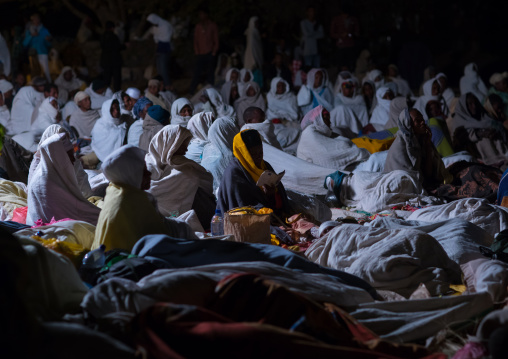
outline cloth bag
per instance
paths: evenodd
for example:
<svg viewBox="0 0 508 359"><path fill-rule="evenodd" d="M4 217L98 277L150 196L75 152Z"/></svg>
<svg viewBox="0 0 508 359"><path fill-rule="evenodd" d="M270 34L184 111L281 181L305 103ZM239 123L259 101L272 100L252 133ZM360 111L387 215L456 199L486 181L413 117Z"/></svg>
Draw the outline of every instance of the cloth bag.
<svg viewBox="0 0 508 359"><path fill-rule="evenodd" d="M233 209L225 213L224 220L224 235L233 235L236 242L243 242L267 244L271 244L270 225L270 214L257 214L253 213L239 214L232 214L239 211L237 209ZM243 208L242 211L246 211Z"/></svg>

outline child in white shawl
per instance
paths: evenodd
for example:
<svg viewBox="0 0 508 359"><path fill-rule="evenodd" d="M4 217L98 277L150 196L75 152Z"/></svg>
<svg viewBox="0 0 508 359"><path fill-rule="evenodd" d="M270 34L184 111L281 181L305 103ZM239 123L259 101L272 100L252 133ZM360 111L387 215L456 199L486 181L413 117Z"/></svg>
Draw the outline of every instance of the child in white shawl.
<svg viewBox="0 0 508 359"><path fill-rule="evenodd" d="M52 219L59 220L66 218L84 221L96 226L100 209L89 202L81 193L73 166L75 159L73 153L73 147L66 134L59 133L50 137L42 143L39 150L40 154L40 162L32 175L32 180L28 186L28 205L27 224L34 225L36 221L40 219L45 223L49 223Z"/></svg>
<svg viewBox="0 0 508 359"><path fill-rule="evenodd" d="M45 130L50 126L57 123L61 121L61 115L59 111L59 108L57 99L53 97L49 97L44 100L39 108L38 116L32 125L31 129L34 135L35 140L37 141Z"/></svg>
<svg viewBox="0 0 508 359"><path fill-rule="evenodd" d="M116 100L111 99L104 102L102 106L102 116L95 124L91 132L92 142L91 146L97 157L101 162L111 153L116 149L120 147L124 144L127 129L125 123L121 122L119 102Z"/></svg>
<svg viewBox="0 0 508 359"><path fill-rule="evenodd" d="M240 126L243 126L245 123L243 119L243 114L246 109L250 107L257 107L265 111L266 109L266 103L261 93L260 86L256 83L251 81L246 83L241 94L240 98L235 101L234 105L235 111L237 115L238 121Z"/></svg>
<svg viewBox="0 0 508 359"><path fill-rule="evenodd" d="M215 200L213 194L213 177L200 165L184 156L192 136L191 132L182 126L168 125L158 132L151 142L145 158L148 170L152 173L152 180L149 192L156 198L159 210L165 217L186 212L192 209L195 210L201 224L205 230L210 227L210 221L215 211Z"/></svg>
<svg viewBox="0 0 508 359"><path fill-rule="evenodd" d="M352 142L348 139L340 136L336 138L332 138L332 131L330 127L330 119L328 111L320 105L306 115L302 121L302 128L303 130L297 151L297 157L323 167L330 168L345 169L359 162L367 160L369 156L369 152L363 148L359 148Z"/></svg>

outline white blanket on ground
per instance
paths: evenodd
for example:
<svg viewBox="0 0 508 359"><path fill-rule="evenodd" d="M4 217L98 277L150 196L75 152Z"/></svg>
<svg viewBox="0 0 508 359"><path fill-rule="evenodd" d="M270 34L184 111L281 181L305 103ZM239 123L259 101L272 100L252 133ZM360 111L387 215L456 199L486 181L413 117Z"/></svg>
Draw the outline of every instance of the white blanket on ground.
<svg viewBox="0 0 508 359"><path fill-rule="evenodd" d="M296 155L297 148L299 143L300 137L302 131L298 122L293 122L289 121L284 124L280 123L274 124L274 132L278 142L284 151L292 155Z"/></svg>
<svg viewBox="0 0 508 359"><path fill-rule="evenodd" d="M460 218L468 221L487 231L489 234L494 235L503 230L508 228L508 209L498 206L490 204L487 200L475 198L465 198L441 205L433 206L415 211L407 220L416 220L429 222L433 223L443 221L452 218Z"/></svg>
<svg viewBox="0 0 508 359"><path fill-rule="evenodd" d="M126 279L114 278L98 285L89 291L81 304L83 309L97 318L116 312L125 312L138 313L144 309L160 301L180 304L203 305L206 298L214 289L218 281L229 275L240 273L254 273L287 287L294 292L302 294L316 301L330 302L342 307L353 307L359 304L373 302L372 297L364 290L341 283L328 275L307 273L303 276L301 272L266 262L240 262L209 265L195 267L159 270L141 280L137 283Z"/></svg>
<svg viewBox="0 0 508 359"><path fill-rule="evenodd" d="M363 162L359 163L353 171L354 172L364 171L365 172L383 172L386 160L388 153L387 149L386 151L375 152L369 156L369 159Z"/></svg>
<svg viewBox="0 0 508 359"><path fill-rule="evenodd" d="M449 288L449 284L461 283L461 273L459 265L451 260L438 242L432 237L420 231L411 229L393 229L375 228L352 224L344 224L337 227L313 243L306 252L306 256L315 263L348 272L365 280L377 289L393 291L408 298L422 282L433 296L446 292Z"/></svg>
<svg viewBox="0 0 508 359"><path fill-rule="evenodd" d="M297 151L297 157L320 166L331 168L338 170L343 169L353 164L367 160L371 154L365 149L359 148L350 140L344 137L331 138L324 135L318 131L314 125L308 127L302 132Z"/></svg>
<svg viewBox="0 0 508 359"><path fill-rule="evenodd" d="M479 227L462 219L456 218L434 223L430 223L421 221L406 221L398 219L385 217L381 217L366 225L377 228L394 229L414 229L428 234L437 240L441 245L449 257L459 265L465 264L469 261L481 258L486 258L479 252L479 246L485 246L490 247L494 240L494 237Z"/></svg>
<svg viewBox="0 0 508 359"><path fill-rule="evenodd" d="M400 170L396 170L388 173L374 172L366 172L360 171L348 174L343 179L340 191L340 200L342 204L369 212L373 213L394 207L408 204L421 206L429 204L442 203L438 198L426 195L419 181L411 173Z"/></svg>
<svg viewBox="0 0 508 359"><path fill-rule="evenodd" d="M396 342L414 342L418 340L423 340L435 335L442 329L449 327L450 325L468 321L472 318L479 316L492 307L492 301L486 293L479 294L403 301L368 303L361 304L359 308L351 314L362 324L366 326L384 339Z"/></svg>
<svg viewBox="0 0 508 359"><path fill-rule="evenodd" d="M464 278L467 285L468 292L473 293L487 292L491 297L493 301L497 303L505 301L508 294L508 264L498 260L493 260L486 257L482 257L462 265L461 268L464 274Z"/></svg>
<svg viewBox="0 0 508 359"><path fill-rule="evenodd" d="M286 175L282 178L282 182L286 189L289 189L307 194L313 194L324 195L328 192L324 187L324 183L326 176L336 171L335 169L322 167L305 161L289 154L263 142L263 154L264 160L268 162L278 174L284 170Z"/></svg>

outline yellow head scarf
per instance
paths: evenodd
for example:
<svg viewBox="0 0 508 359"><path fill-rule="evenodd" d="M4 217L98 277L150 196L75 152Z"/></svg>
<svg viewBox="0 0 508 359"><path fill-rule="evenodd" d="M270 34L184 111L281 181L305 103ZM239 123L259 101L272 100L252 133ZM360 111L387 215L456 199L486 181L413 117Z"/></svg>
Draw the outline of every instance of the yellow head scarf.
<svg viewBox="0 0 508 359"><path fill-rule="evenodd" d="M249 151L244 142L241 136L241 133L250 130L244 130L239 133L234 137L233 146L233 153L235 157L239 160L241 164L247 171L251 176L256 183L259 179L262 173L266 170L266 166L263 160L262 164L260 169L255 164L251 156Z"/></svg>

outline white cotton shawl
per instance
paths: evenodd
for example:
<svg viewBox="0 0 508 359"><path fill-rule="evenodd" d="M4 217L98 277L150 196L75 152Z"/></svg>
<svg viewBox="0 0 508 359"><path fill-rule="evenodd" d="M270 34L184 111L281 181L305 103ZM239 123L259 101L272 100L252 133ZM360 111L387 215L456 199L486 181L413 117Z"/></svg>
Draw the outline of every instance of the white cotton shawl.
<svg viewBox="0 0 508 359"><path fill-rule="evenodd" d="M62 139L68 135L59 133L52 136L42 143L40 147L40 162L32 176L32 181L28 187L28 207L27 224L32 225L40 218L46 223L50 222L53 217L57 220L68 218L84 221L96 226L100 209L89 202L83 196L80 190L73 166L64 147Z"/></svg>
<svg viewBox="0 0 508 359"><path fill-rule="evenodd" d="M342 92L342 87L341 89L342 83L346 80L351 80L353 79L353 75L348 71L341 71L337 76L337 77L334 88L333 87L333 92L335 95Z"/></svg>
<svg viewBox="0 0 508 359"><path fill-rule="evenodd" d="M241 128L241 132L247 129L253 129L259 132L261 136L263 141L278 149L281 149L281 147L274 132L274 126L271 120L266 120L261 123L250 123L246 124Z"/></svg>
<svg viewBox="0 0 508 359"><path fill-rule="evenodd" d="M91 108L94 109L101 109L104 102L113 97L113 93L111 89L109 88L105 91L104 95L99 94L92 90L92 83L90 86L86 88L84 92L85 92L90 96L91 104Z"/></svg>
<svg viewBox="0 0 508 359"><path fill-rule="evenodd" d="M400 76L394 77L390 77L391 81L397 85L398 89L398 94L405 97L408 96L413 96L413 94L408 82L399 75Z"/></svg>
<svg viewBox="0 0 508 359"><path fill-rule="evenodd" d="M80 138L90 138L92 130L94 126L97 121L101 116L99 110L95 110L91 109L85 112L78 108L70 117L69 121L69 125L75 128Z"/></svg>
<svg viewBox="0 0 508 359"><path fill-rule="evenodd" d="M236 71L238 74L238 81L241 81L240 76L240 70L238 68L234 68L234 67L228 70L225 77L225 82L231 82L231 74Z"/></svg>
<svg viewBox="0 0 508 359"><path fill-rule="evenodd" d="M141 186L143 178L143 171L145 167L145 154L146 152L132 145L125 145L114 151L105 159L101 167L105 177L111 182L117 184L125 184L139 189Z"/></svg>
<svg viewBox="0 0 508 359"><path fill-rule="evenodd" d="M256 22L259 18L255 16L250 18L248 27L245 31L246 41L247 42L246 47L244 59L244 64L245 68L251 70L256 68L260 69L263 64L263 49L261 37L259 31L256 26Z"/></svg>
<svg viewBox="0 0 508 359"><path fill-rule="evenodd" d="M74 70L69 66L65 66L61 71L59 75L56 79L54 83L58 86L59 94L59 99L62 104L69 100L68 95L72 92L79 89L83 86L84 82L78 78ZM72 77L70 81L68 81L64 78L64 74L68 71L72 71Z"/></svg>
<svg viewBox="0 0 508 359"><path fill-rule="evenodd" d="M480 101L482 104L489 91L483 81L475 70L476 64L471 63L466 65L464 69L464 76L460 80L460 91L461 95L467 94L469 92L473 93Z"/></svg>
<svg viewBox="0 0 508 359"><path fill-rule="evenodd" d="M185 157L198 163L201 163L201 160L205 146L208 142L208 131L214 120L213 113L211 112L200 112L192 117L189 121L187 128L192 132L193 138L190 143L186 152Z"/></svg>
<svg viewBox="0 0 508 359"><path fill-rule="evenodd" d="M56 118L58 114L59 110L52 105L50 101L57 100L53 97L49 97L44 100L39 108L38 117L34 122L31 127L35 139L37 140L48 127L57 123Z"/></svg>
<svg viewBox="0 0 508 359"><path fill-rule="evenodd" d="M14 96L11 112L11 117L7 127L9 134L14 135L30 130L31 126L31 120L34 109L44 100L44 94L35 90L32 86L25 86L19 90L15 97Z"/></svg>
<svg viewBox="0 0 508 359"><path fill-rule="evenodd" d="M198 188L200 188L212 196L212 188L213 178L204 168L195 162L179 155L175 156L174 154L188 138L192 137L191 132L182 126L168 125L158 132L151 142L145 159L148 169L152 174L151 188L147 191L152 194L157 200L159 210L164 216L168 216L172 214L176 211L180 214L192 209L192 205Z"/></svg>
<svg viewBox="0 0 508 359"><path fill-rule="evenodd" d="M239 98L235 101L234 106L238 121L239 125L243 126L245 123L243 116L246 109L250 107L257 107L264 111L266 110L266 103L261 93L260 86L256 83L252 81L246 83L243 87ZM255 91L255 95L251 97L247 95L248 88L253 88Z"/></svg>
<svg viewBox="0 0 508 359"><path fill-rule="evenodd" d="M221 117L214 121L208 132L208 137L209 141L204 148L201 164L206 170L212 174L213 178L213 186L214 194L221 182L224 171L234 157L233 152L233 142L234 138L239 131L234 118L226 117Z"/></svg>
<svg viewBox="0 0 508 359"><path fill-rule="evenodd" d="M371 117L370 122L374 127L378 131L382 131L384 128L390 117L390 106L391 100L383 99L383 97L390 88L384 86L379 88L376 92L377 105L373 112Z"/></svg>
<svg viewBox="0 0 508 359"><path fill-rule="evenodd" d="M102 116L95 124L91 132L92 141L91 146L96 155L100 161L104 161L107 156L123 145L126 133L126 124L124 123L116 125L110 111L113 101L112 99L105 101L102 107Z"/></svg>
<svg viewBox="0 0 508 359"><path fill-rule="evenodd" d="M162 42L170 42L173 32L173 28L171 24L157 15L152 13L147 16L147 21L154 25L151 29L154 39L155 43Z"/></svg>
<svg viewBox="0 0 508 359"><path fill-rule="evenodd" d="M344 169L353 164L367 160L369 156L369 152L363 148L359 148L352 142L348 139L341 136L334 138L330 137L332 133L331 129L324 123L321 112L315 115L311 125L306 126L301 136L297 151L297 157L303 160L325 168Z"/></svg>
<svg viewBox="0 0 508 359"><path fill-rule="evenodd" d="M204 90L209 100L209 103L211 108L211 112L213 112L216 117L232 117L236 116L234 108L225 103L222 98L218 91L213 88L209 88ZM206 103L205 106L206 110Z"/></svg>
<svg viewBox="0 0 508 359"><path fill-rule="evenodd" d="M369 116L363 95L354 95L350 98L345 96L341 93L338 93L335 97L334 103L335 107L331 112L331 117L332 127L348 125L354 127L359 125L362 128L368 124L369 120ZM337 109L337 107L342 107L345 109ZM351 128L354 132L359 133L352 128Z"/></svg>
<svg viewBox="0 0 508 359"><path fill-rule="evenodd" d="M330 111L333 107L333 101L334 103L333 95L329 88L326 86L325 77L323 70L318 68L310 70L307 76L307 85L303 85L300 89L297 98L298 105L302 108L302 113L306 114L310 110L314 108L313 101L314 97L317 100L318 104ZM319 71L323 73L323 80L320 86L316 88L313 88L316 74ZM321 91L323 93L320 95Z"/></svg>
<svg viewBox="0 0 508 359"><path fill-rule="evenodd" d="M53 124L48 127L43 133L37 146L37 150L34 155L33 159L30 165L29 174L27 184L30 184L33 176L40 162L40 153L39 149L46 139L56 134L69 134L62 126L57 124ZM93 191L89 182L87 173L83 169L81 161L76 160L73 167L75 173L79 188L84 198L88 198L93 195Z"/></svg>
<svg viewBox="0 0 508 359"><path fill-rule="evenodd" d="M468 129L485 128L495 128L493 125L494 121L488 114L485 110L481 116L481 120L479 121L472 117L467 107L467 94L460 95L460 97L455 110L455 114L449 124L450 129L450 133L453 137L457 128L464 127L467 131Z"/></svg>
<svg viewBox="0 0 508 359"><path fill-rule="evenodd" d="M385 81L383 75L383 74L380 70L376 69L372 69L367 75L366 78L371 81L375 84L376 91L381 87L385 85ZM378 81L375 81L375 79L379 76L381 76L382 79Z"/></svg>
<svg viewBox="0 0 508 359"><path fill-rule="evenodd" d="M278 119L285 119L291 121L298 121L299 115L298 107L296 97L290 90L289 84L285 80L280 77L274 77L271 82L270 90L267 95L268 108L266 112L266 118L270 120L277 118ZM284 82L286 90L283 94L276 94L277 86L278 82Z"/></svg>
<svg viewBox="0 0 508 359"><path fill-rule="evenodd" d="M186 128L188 123L191 118L191 116L182 116L179 114L182 109L186 106L190 107L193 112L194 108L191 102L186 98L179 98L172 103L171 108L171 119L170 121L171 125L180 125Z"/></svg>

